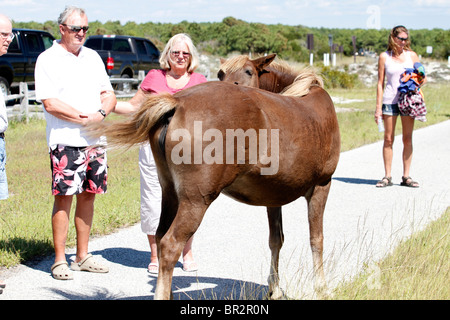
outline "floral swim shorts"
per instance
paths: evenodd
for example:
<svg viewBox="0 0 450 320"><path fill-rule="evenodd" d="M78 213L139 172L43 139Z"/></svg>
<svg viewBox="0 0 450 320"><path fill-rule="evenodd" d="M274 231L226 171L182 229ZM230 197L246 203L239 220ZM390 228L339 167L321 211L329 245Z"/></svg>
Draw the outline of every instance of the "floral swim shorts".
<svg viewBox="0 0 450 320"><path fill-rule="evenodd" d="M99 147L94 148L90 147L71 147L58 145L55 149L50 151L50 158L53 182L52 185L52 195L72 195L79 194L85 191L92 193L99 194L106 193L107 187L107 164L106 149Z"/></svg>

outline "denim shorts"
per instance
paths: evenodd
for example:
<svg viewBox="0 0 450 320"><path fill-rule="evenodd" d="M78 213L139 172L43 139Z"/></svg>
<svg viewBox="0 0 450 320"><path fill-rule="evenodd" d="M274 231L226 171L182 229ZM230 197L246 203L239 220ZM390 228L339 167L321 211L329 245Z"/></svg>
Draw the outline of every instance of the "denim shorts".
<svg viewBox="0 0 450 320"><path fill-rule="evenodd" d="M6 167L5 169L6 161L5 142L4 138L0 138L0 200L3 200L8 198L8 186L6 172Z"/></svg>
<svg viewBox="0 0 450 320"><path fill-rule="evenodd" d="M383 115L396 116L400 115L400 111L398 105L399 104L383 104L382 107L382 113Z"/></svg>

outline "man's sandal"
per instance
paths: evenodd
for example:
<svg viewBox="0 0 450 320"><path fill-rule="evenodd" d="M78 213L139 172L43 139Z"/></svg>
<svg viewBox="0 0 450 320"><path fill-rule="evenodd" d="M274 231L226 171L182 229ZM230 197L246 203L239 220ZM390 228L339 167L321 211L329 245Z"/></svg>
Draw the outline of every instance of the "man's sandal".
<svg viewBox="0 0 450 320"><path fill-rule="evenodd" d="M415 181L414 182L410 176L406 177L402 176L402 181L400 185L403 186L415 188L417 188L419 187L419 183Z"/></svg>
<svg viewBox="0 0 450 320"><path fill-rule="evenodd" d="M98 263L95 259L92 254L88 254L84 259L77 263L78 262L72 262L71 265L71 269L75 271L85 271L97 273L108 273L109 271L108 267L102 265Z"/></svg>
<svg viewBox="0 0 450 320"><path fill-rule="evenodd" d="M61 280L73 280L73 274L71 270L70 270L67 262L65 261L61 261L54 263L51 268L51 272L54 279Z"/></svg>
<svg viewBox="0 0 450 320"><path fill-rule="evenodd" d="M384 177L379 181L377 182L376 187L383 188L388 186L392 186L393 185L392 181L392 177Z"/></svg>

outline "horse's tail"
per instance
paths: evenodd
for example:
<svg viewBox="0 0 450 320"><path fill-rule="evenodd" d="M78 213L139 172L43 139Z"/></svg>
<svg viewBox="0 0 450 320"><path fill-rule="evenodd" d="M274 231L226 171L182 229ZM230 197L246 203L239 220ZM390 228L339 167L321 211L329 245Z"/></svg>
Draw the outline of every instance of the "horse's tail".
<svg viewBox="0 0 450 320"><path fill-rule="evenodd" d="M141 107L140 109L133 114L126 120L105 122L87 127L88 135L95 137L106 136L108 147L129 147L149 141L149 131L156 126L161 124L166 117L166 115L171 113L176 108L177 100L168 93L163 93L149 98Z"/></svg>
<svg viewBox="0 0 450 320"><path fill-rule="evenodd" d="M287 96L295 96L300 97L309 94L311 87L316 86L323 88L324 86L322 77L311 67L305 67L296 78L293 83L282 91L281 94Z"/></svg>

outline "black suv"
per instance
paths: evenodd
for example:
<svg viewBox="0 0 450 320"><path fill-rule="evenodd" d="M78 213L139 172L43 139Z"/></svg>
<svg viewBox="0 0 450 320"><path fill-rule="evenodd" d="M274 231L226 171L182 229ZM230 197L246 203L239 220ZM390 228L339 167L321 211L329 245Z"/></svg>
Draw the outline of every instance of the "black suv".
<svg viewBox="0 0 450 320"><path fill-rule="evenodd" d="M0 57L0 92L5 95L9 94L11 85L14 83L25 82L34 83L34 72L36 60L40 53L51 47L55 38L48 32L38 30L22 29L13 29L12 31L15 35L15 37L9 46L8 53Z"/></svg>
<svg viewBox="0 0 450 320"><path fill-rule="evenodd" d="M140 70L147 74L150 69L156 69L160 68L159 62L160 52L152 42L148 39L130 36L116 35L93 35L88 37L84 45L98 52L104 62L106 70L111 77L130 78L137 78Z"/></svg>

